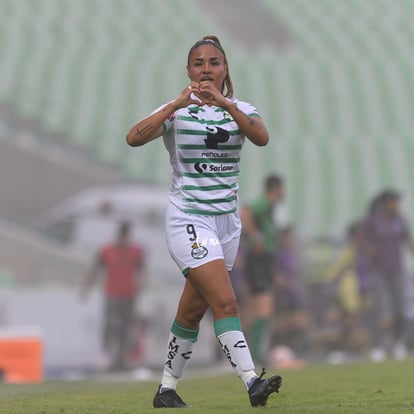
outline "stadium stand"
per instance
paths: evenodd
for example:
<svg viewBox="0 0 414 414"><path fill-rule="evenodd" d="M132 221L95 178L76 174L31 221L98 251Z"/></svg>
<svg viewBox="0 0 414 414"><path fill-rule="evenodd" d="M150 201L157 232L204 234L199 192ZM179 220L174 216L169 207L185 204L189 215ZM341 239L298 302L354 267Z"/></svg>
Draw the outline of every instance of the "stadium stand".
<svg viewBox="0 0 414 414"><path fill-rule="evenodd" d="M213 8L208 15L200 2L180 0L39 0L31 2L0 0L0 102L12 105L21 116L36 119L48 129L57 133L56 137L95 154L98 159L118 166L129 176L168 186L170 166L161 142L155 142L140 150L131 150L124 143L125 132L134 121L177 94L185 83L185 62L188 47L203 34L216 33L221 37L228 53L237 97L255 103L270 128L272 143L265 149L249 148L244 154L241 181L241 198L247 201L257 196L257 184L264 175L276 169L284 174L289 183L289 203L294 221L305 235L339 235L351 218L361 213L368 197L385 186L397 187L405 193L405 205L412 210L414 206L414 194L410 190L414 175L411 169L414 95L413 80L414 58L411 52L414 35L412 21L414 1L370 0L259 0L254 1L260 9L256 16L250 1L251 19L248 23L250 30L260 26L263 10L286 30L287 43L283 47L266 42L254 49L245 46L214 16L221 8Z"/></svg>

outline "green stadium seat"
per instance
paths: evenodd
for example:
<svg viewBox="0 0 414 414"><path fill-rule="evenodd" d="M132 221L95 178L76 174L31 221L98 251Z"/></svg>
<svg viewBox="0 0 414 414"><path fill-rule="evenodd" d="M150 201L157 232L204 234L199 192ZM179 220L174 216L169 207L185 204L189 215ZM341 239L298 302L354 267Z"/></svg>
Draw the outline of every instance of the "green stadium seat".
<svg viewBox="0 0 414 414"><path fill-rule="evenodd" d="M291 42L283 50L259 44L257 50L248 50L211 16L206 17L200 3L183 0L38 0L34 2L0 0L0 100L17 108L22 116L34 118L76 146L94 152L99 159L119 166L128 175L168 187L171 168L161 141L133 150L127 147L124 138L128 128L140 117L177 95L186 82L185 62L189 46L203 34L218 33L227 49L237 97L255 103L269 128L272 142L266 150L250 146L243 156L243 171L241 175L241 197L247 202L257 195L258 181L275 169L285 175L289 183L289 205L293 218L305 235L339 235L347 222L363 212L367 199L384 186L396 186L405 193L407 206L414 210L414 194L410 191L414 173L411 167L414 95L413 79L414 59L412 55L414 1L361 0L255 0L288 32Z"/></svg>

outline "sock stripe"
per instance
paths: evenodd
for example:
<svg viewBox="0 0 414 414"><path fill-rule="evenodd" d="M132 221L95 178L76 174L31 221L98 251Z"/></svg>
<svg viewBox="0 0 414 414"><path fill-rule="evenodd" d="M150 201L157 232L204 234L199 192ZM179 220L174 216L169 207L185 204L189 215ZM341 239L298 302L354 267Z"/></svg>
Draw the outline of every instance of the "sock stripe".
<svg viewBox="0 0 414 414"><path fill-rule="evenodd" d="M183 326L175 320L172 326L171 331L173 334L179 338L185 339L192 342L197 342L199 331L199 330L190 329Z"/></svg>
<svg viewBox="0 0 414 414"><path fill-rule="evenodd" d="M228 318L224 318L214 321L214 328L216 337L218 337L227 332L232 331L242 331L241 327L240 318L238 317L226 317Z"/></svg>

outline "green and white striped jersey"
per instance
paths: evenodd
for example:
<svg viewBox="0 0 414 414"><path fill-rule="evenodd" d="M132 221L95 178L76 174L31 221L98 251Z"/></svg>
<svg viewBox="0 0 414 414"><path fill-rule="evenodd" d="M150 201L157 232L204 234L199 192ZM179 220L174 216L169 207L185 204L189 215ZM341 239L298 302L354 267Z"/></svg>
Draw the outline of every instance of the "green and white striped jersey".
<svg viewBox="0 0 414 414"><path fill-rule="evenodd" d="M170 201L185 213L203 215L217 215L235 212L237 208L237 198L240 155L245 138L238 126L229 113L218 107L205 105L201 107L195 104L175 111L163 125L164 131L163 137L165 145L170 155L170 161L173 171L172 182L169 194ZM231 99L238 109L250 116L259 116L257 110L251 104L235 99Z"/></svg>

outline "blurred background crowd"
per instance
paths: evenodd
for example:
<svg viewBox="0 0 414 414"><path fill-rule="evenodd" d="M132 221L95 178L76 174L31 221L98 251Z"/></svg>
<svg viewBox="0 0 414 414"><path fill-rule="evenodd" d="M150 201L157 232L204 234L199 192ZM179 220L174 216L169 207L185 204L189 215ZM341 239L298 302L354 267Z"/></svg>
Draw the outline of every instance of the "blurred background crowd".
<svg viewBox="0 0 414 414"><path fill-rule="evenodd" d="M265 183L264 191L265 197L243 210L245 238L239 252L238 265L233 274L234 281L242 306L246 325L249 329L253 356L260 362L295 368L303 365L306 361L300 358L325 358L328 362L337 363L363 358L379 362L390 356L400 361L407 358L414 339L413 332L412 275L406 268L406 253L414 254L414 245L407 220L401 212L401 194L395 190L384 190L368 201L365 213L351 221L340 240L301 240L291 223L278 220L278 204L283 202L284 183L278 176L269 176ZM256 240L249 238L249 217L245 210L250 211L257 228L261 230L262 239ZM272 224L263 220L266 215L273 218L274 234L268 235ZM263 209L263 200L267 201Z"/></svg>
<svg viewBox="0 0 414 414"><path fill-rule="evenodd" d="M225 47L237 97L255 104L270 131L271 143L264 150L245 144L240 181L240 210L245 230L237 263L232 276L256 361L298 367L313 359L339 363L361 357L379 361L391 356L403 360L414 348L414 267L410 229L414 224L413 115L414 58L412 53L414 0L209 0L117 0L0 0L0 339L30 335L42 338L44 371L49 376L88 370L157 367L183 280L166 251L163 226L170 167L161 140L137 149L127 147L124 136L131 124L180 92L187 83L185 67L188 48L205 34L217 34ZM201 333L194 364L207 365L219 357L208 326ZM122 271L113 268L111 260L122 246L132 247ZM122 291L114 292L112 279L122 277ZM7 365L0 349L0 374ZM256 228L263 234L258 240L250 230Z"/></svg>

